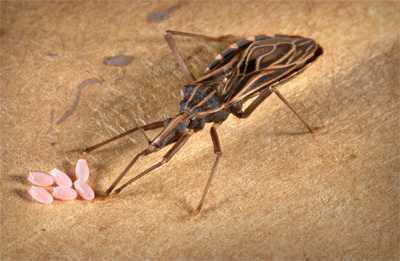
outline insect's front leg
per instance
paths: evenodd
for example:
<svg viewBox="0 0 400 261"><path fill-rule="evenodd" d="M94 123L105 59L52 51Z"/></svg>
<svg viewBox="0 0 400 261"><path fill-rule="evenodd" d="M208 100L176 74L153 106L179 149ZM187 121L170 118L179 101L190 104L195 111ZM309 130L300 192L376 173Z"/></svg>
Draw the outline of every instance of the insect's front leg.
<svg viewBox="0 0 400 261"><path fill-rule="evenodd" d="M190 137L192 134L192 132L188 132L184 134L175 142L175 143L169 151L163 156L162 160L157 163L153 165L136 176L132 178L115 190L116 193L119 193L126 187L130 184L149 173L165 164L171 160L174 155L180 150ZM127 168L121 174L113 184L107 191L110 193L116 185L128 171L132 166L134 164L131 164L127 166Z"/></svg>
<svg viewBox="0 0 400 261"><path fill-rule="evenodd" d="M146 155L146 150L143 150L143 151L137 154L119 175L113 182L110 187L106 190L105 194L108 196L111 193L121 180L128 172L132 167L138 160L141 157L145 155Z"/></svg>
<svg viewBox="0 0 400 261"><path fill-rule="evenodd" d="M210 133L212 140L214 148L214 152L216 156L210 175L208 179L205 187L200 201L198 205L195 210L195 214L198 214L201 210L204 203L205 198L209 190L211 183L212 180L216 173L220 158L222 154L222 151L219 138L218 136L217 129L220 125L216 123L214 124L213 124L210 130Z"/></svg>

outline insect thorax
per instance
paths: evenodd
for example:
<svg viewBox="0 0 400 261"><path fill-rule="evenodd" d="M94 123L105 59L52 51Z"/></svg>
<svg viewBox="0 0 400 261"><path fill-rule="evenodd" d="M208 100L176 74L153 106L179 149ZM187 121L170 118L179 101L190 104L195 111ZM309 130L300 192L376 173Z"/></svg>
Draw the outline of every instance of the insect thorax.
<svg viewBox="0 0 400 261"><path fill-rule="evenodd" d="M184 112L197 113L209 111L219 108L223 103L223 98L216 93L214 88L209 87L201 85L191 84L193 85L185 85L181 91L182 99L180 103L180 113ZM201 118L197 117L191 120L189 124L188 128L196 130L202 129L207 122L221 122L225 120L229 115L229 111L225 110L220 110L220 111L211 113L206 116Z"/></svg>

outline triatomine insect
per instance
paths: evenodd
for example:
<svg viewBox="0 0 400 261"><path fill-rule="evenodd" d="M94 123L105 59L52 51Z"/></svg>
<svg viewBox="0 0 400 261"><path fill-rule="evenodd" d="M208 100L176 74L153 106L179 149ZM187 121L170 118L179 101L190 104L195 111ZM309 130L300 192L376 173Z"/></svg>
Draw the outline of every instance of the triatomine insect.
<svg viewBox="0 0 400 261"><path fill-rule="evenodd" d="M232 114L239 118L246 118L269 96L274 93L289 107L311 133L311 128L300 116L276 88L279 85L291 79L300 73L322 53L322 48L312 39L299 36L281 35L268 36L264 35L242 38L229 35L218 37L214 37L198 34L174 31L166 31L165 38L177 61L188 79L188 84L184 85L181 91L182 99L179 106L179 112L173 117L136 127L103 142L87 148L86 152L92 151L110 142L125 136L138 130L163 129L154 139L149 141L149 146L136 155L106 191L107 195L111 193L136 162L139 158L160 150L169 145L173 145L161 160L117 188L114 192L119 193L127 186L145 175L167 163L182 147L193 134L203 129L207 123L211 123L210 133L216 157L196 211L198 213L201 209L218 165L222 153L220 141L216 129ZM199 38L204 40L231 43L226 49L216 56L207 67L202 75L196 79L188 68L183 58L178 51L173 35ZM246 107L245 101L250 102Z"/></svg>

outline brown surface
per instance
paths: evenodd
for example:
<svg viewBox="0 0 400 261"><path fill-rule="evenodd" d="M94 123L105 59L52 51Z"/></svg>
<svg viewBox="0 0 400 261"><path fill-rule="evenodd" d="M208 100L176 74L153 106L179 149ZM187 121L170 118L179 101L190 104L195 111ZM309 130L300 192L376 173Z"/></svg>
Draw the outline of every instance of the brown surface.
<svg viewBox="0 0 400 261"><path fill-rule="evenodd" d="M399 256L399 174L400 168L399 133L399 3L286 3L218 1L144 3L118 2L15 3L2 1L0 38L1 112L2 183L1 242L2 260L161 260L396 260ZM63 203L46 206L33 203L24 195L28 185L25 178L30 169L49 170L55 166L68 170L80 155L67 150L85 147L140 123L174 114L177 108L180 86L185 82L162 38L166 28L217 35L228 33L243 35L283 33L314 37L324 48L325 54L302 75L280 89L310 124L322 128L314 135L305 134L302 125L276 97L269 98L249 119L242 121L232 117L219 129L224 153L219 172L201 215L193 217L187 212L197 203L213 159L211 142L207 131L197 134L170 164L121 194L104 201ZM102 191L146 142L139 133L86 157L94 173L96 188ZM205 48L193 41L179 41L195 71L199 72L216 53L218 46ZM131 57L131 64L117 67L103 64L104 58L121 54ZM147 166L162 154L157 154L145 160L131 175Z"/></svg>

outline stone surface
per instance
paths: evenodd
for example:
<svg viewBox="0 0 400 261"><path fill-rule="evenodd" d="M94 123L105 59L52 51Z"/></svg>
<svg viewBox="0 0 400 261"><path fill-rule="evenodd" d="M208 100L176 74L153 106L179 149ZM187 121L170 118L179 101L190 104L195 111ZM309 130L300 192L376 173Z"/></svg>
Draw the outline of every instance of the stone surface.
<svg viewBox="0 0 400 261"><path fill-rule="evenodd" d="M1 167L1 260L333 260L395 260L399 258L399 174L400 170L399 105L400 90L399 71L399 3L382 1L349 3L324 2L214 1L42 1L1 1L0 29ZM143 123L173 115L178 109L179 91L185 80L163 39L163 32L168 29L195 32L211 35L232 34L249 36L261 33L297 34L317 39L326 53L300 76L280 87L281 91L312 127L322 127L313 135L308 135L295 116L273 95L245 121L231 117L218 129L224 154L202 213L194 217L189 213L198 202L214 158L208 130L196 134L168 165L126 189L119 195L87 202L70 202L49 207L34 203L25 196L29 185L25 178L30 169L50 169L55 165L72 174L77 159L86 158L90 166L93 184L97 191L104 191L146 142L141 133L134 134L88 155L76 151ZM223 46L186 39L177 39L178 45L197 76ZM118 55L133 56L133 60L124 66L103 65L104 58ZM144 158L130 173L131 177L160 158L163 152Z"/></svg>

